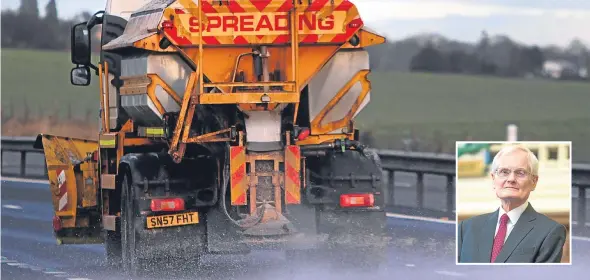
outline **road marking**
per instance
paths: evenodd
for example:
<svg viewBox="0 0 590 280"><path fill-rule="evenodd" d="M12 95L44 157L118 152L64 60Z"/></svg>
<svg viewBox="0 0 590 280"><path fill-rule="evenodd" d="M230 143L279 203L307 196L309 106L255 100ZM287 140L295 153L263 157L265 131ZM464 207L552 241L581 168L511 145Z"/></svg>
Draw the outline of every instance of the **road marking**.
<svg viewBox="0 0 590 280"><path fill-rule="evenodd" d="M435 273L443 275L453 276L460 277L465 276L465 274L457 272L449 271L435 271Z"/></svg>
<svg viewBox="0 0 590 280"><path fill-rule="evenodd" d="M8 205L3 205L4 208L11 209L21 210L22 208L22 207L17 205L7 204Z"/></svg>
<svg viewBox="0 0 590 280"><path fill-rule="evenodd" d="M413 264L407 264L404 266L411 267L415 267L415 265Z"/></svg>
<svg viewBox="0 0 590 280"><path fill-rule="evenodd" d="M17 261L10 260L7 258L3 256L1 258L1 263L12 263Z"/></svg>
<svg viewBox="0 0 590 280"><path fill-rule="evenodd" d="M572 221L572 225L578 225L578 222L576 221ZM586 227L590 226L590 223L585 223L585 226L588 226Z"/></svg>
<svg viewBox="0 0 590 280"><path fill-rule="evenodd" d="M51 275L55 277L63 278L68 277L67 279L70 280L91 280L93 279L85 278L78 278L67 273L66 272L58 271L51 269L44 269L40 267L35 266L24 263L20 263L16 261L12 260L10 260L4 256L0 256L1 263L9 265L32 270L37 271L45 270L46 271L41 271L45 274Z"/></svg>
<svg viewBox="0 0 590 280"><path fill-rule="evenodd" d="M398 218L416 220L425 221L438 223L451 224L455 224L455 221L446 220L431 218L421 217L413 216L398 214L390 213L386 213L386 215L387 217Z"/></svg>
<svg viewBox="0 0 590 280"><path fill-rule="evenodd" d="M586 237L574 236L572 236L572 239L575 240L581 241L590 242L590 238Z"/></svg>
<svg viewBox="0 0 590 280"><path fill-rule="evenodd" d="M32 179L28 179L12 177L2 177L2 181L20 182L27 183L42 183L49 184L49 181L47 180Z"/></svg>

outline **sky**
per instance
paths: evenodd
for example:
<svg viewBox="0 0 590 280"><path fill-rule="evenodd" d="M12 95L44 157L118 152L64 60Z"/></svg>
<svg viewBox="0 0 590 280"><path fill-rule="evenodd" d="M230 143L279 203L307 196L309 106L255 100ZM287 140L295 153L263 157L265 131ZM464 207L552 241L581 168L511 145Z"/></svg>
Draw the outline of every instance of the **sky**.
<svg viewBox="0 0 590 280"><path fill-rule="evenodd" d="M527 44L567 46L575 37L590 46L590 1L586 0L351 0L358 8L366 24L374 29L379 33L395 40L422 33L437 33L449 38L466 42L476 42L484 29L490 35L506 35L518 42ZM84 10L88 10L92 13L104 8L106 0L57 0L58 12L61 17L68 18ZM20 4L20 0L2 0L2 9L16 9ZM41 15L48 0L38 0Z"/></svg>

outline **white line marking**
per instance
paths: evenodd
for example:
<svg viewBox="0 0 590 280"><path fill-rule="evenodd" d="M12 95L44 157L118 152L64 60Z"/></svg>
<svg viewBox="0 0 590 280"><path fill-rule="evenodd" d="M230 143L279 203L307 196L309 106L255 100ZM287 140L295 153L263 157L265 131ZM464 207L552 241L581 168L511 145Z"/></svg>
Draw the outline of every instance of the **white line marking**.
<svg viewBox="0 0 590 280"><path fill-rule="evenodd" d="M21 210L22 208L22 207L17 205L7 204L8 205L3 205L4 208L11 209Z"/></svg>
<svg viewBox="0 0 590 280"><path fill-rule="evenodd" d="M28 268L34 271L39 271L43 270L43 268L35 266L31 266Z"/></svg>
<svg viewBox="0 0 590 280"><path fill-rule="evenodd" d="M30 179L26 179L13 177L4 177L4 175L1 179L1 181L21 182L26 183L42 183L49 184L49 181L47 180Z"/></svg>
<svg viewBox="0 0 590 280"><path fill-rule="evenodd" d="M430 218L413 216L398 214L390 213L386 213L386 216L389 217L397 218L408 219L424 221L439 223L450 224L455 224L455 221L444 220L440 219Z"/></svg>
<svg viewBox="0 0 590 280"><path fill-rule="evenodd" d="M578 225L578 222L576 221L572 221L572 225ZM590 226L590 223L585 223L585 226Z"/></svg>
<svg viewBox="0 0 590 280"><path fill-rule="evenodd" d="M61 274L65 274L65 272L57 271L45 271L42 273L53 275Z"/></svg>
<svg viewBox="0 0 590 280"><path fill-rule="evenodd" d="M3 256L0 256L1 262L11 266L15 266L36 271L40 271L44 269L43 268L23 263L20 263L9 259ZM65 272L57 271L42 271L43 273L57 277L62 278L69 277L71 277L66 279L71 280L91 280L93 279L85 278L78 278L74 276L70 275Z"/></svg>
<svg viewBox="0 0 590 280"><path fill-rule="evenodd" d="M10 260L7 258L3 256L1 256L1 263L12 263L17 261L11 260Z"/></svg>
<svg viewBox="0 0 590 280"><path fill-rule="evenodd" d="M451 271L435 271L435 273L445 275L460 277L465 276L465 274Z"/></svg>
<svg viewBox="0 0 590 280"><path fill-rule="evenodd" d="M590 238L586 237L574 236L572 236L572 239L575 240L581 241L590 242Z"/></svg>
<svg viewBox="0 0 590 280"><path fill-rule="evenodd" d="M413 264L405 264L405 266L410 267L415 267L415 265Z"/></svg>

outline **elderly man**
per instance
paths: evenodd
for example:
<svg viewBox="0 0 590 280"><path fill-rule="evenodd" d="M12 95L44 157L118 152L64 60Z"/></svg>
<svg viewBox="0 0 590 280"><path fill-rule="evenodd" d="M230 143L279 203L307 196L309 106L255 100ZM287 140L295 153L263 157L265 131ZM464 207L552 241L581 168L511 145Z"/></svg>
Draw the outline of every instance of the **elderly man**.
<svg viewBox="0 0 590 280"><path fill-rule="evenodd" d="M528 201L529 196L531 191L535 190L538 179L538 161L535 155L526 147L519 145L509 145L500 150L493 160L490 173L496 195L499 199L501 204L497 211L466 219L458 224L458 263L557 263L561 261L563 245L566 239L566 230L564 226L537 212Z"/></svg>

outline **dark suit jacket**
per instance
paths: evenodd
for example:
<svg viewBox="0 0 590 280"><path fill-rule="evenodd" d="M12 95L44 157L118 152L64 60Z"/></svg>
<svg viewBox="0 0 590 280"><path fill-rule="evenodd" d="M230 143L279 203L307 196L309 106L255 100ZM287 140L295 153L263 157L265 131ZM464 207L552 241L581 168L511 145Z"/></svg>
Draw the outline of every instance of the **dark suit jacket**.
<svg viewBox="0 0 590 280"><path fill-rule="evenodd" d="M560 263L566 236L566 230L564 226L535 211L530 203L513 228L494 263ZM499 210L494 212L473 217L460 222L457 229L458 259L458 263L490 263L491 254Z"/></svg>

